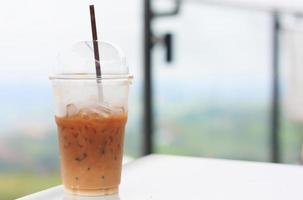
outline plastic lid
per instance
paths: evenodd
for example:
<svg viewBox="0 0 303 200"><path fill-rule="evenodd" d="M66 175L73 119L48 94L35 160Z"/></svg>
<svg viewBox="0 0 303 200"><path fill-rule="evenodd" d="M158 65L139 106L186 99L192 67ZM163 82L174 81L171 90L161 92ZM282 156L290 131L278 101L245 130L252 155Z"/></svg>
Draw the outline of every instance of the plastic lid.
<svg viewBox="0 0 303 200"><path fill-rule="evenodd" d="M59 56L59 62L58 66L54 69L53 76L51 76L51 79L64 78L64 79L75 78L96 78L96 72L94 54L93 45L93 41L83 41L75 44L68 50L62 52ZM112 78L131 78L124 53L116 46L108 42L103 41L99 41L98 44L99 48L101 71L101 79Z"/></svg>

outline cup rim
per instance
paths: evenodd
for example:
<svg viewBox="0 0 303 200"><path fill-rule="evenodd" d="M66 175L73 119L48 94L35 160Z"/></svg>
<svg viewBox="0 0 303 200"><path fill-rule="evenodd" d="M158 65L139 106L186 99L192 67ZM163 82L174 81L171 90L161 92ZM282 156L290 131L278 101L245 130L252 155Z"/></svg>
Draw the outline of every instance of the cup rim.
<svg viewBox="0 0 303 200"><path fill-rule="evenodd" d="M127 80L131 81L133 79L133 75L129 74L109 74L101 75L101 77L96 77L96 74L92 73L67 73L63 74L58 74L49 76L49 79L52 80Z"/></svg>

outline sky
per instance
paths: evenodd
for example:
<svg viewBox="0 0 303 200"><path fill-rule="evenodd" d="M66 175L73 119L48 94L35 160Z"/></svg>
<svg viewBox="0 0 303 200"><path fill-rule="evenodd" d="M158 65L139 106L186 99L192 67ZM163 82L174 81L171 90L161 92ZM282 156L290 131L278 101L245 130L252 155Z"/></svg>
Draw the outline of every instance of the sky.
<svg viewBox="0 0 303 200"><path fill-rule="evenodd" d="M142 23L143 17L141 0L114 0L108 1L104 0L94 1L72 0L47 0L42 2L38 0L13 0L4 2L0 9L0 29L1 33L0 42L0 79L13 79L17 78L43 79L51 73L53 66L58 65L58 54L76 42L91 39L88 5L91 3L95 4L96 10L98 33L100 39L110 41L120 46L127 56L128 62L135 77L141 78L142 66ZM269 66L267 57L271 55L268 49L269 38L268 30L269 18L263 13L245 13L238 10L229 9L222 9L210 6L199 6L193 3L184 3L179 17L170 18L154 23L157 35L164 34L167 30L173 32L176 39L176 66L197 63L207 66L195 69L208 76L215 72L208 68L220 65L221 70L230 71L225 60L229 61L228 65L233 65L235 73L242 75L247 72L247 68L240 67L244 65L258 73L263 73L264 65ZM191 75L192 71L176 68L181 73ZM263 53L264 57L258 56ZM165 69L162 74L166 75ZM253 59L253 62L246 62Z"/></svg>
<svg viewBox="0 0 303 200"><path fill-rule="evenodd" d="M142 22L143 18L142 1L138 0L100 0L96 1L76 0L11 0L1 2L0 13L0 80L1 88L0 93L1 99L2 118L9 114L5 122L8 128L21 118L25 119L32 107L36 106L35 112L31 113L28 124L35 120L51 118L52 103L50 83L48 79L53 67L58 65L58 54L63 50L68 48L75 42L91 39L89 11L88 4L95 4L96 15L99 39L109 41L121 47L126 56L131 72L135 77L131 89L130 102L141 102L142 72L143 65L142 30ZM198 4L194 1L189 0L184 3L178 16L165 18L160 20L156 19L153 24L154 36L160 36L168 32L173 33L174 41L174 62L168 65L164 60L164 48L160 45L155 46L153 57L156 101L175 93L178 99L182 95L189 98L194 97L199 101L206 99L210 101L219 97L223 99L233 98L237 100L268 100L270 95L271 67L271 17L267 12L244 11L240 9L227 8ZM161 9L161 0L155 2Z"/></svg>
<svg viewBox="0 0 303 200"><path fill-rule="evenodd" d="M139 0L127 0L129 1L115 0L108 1L102 0L97 1L69 0L60 1L58 0L48 0L44 1L34 0L13 0L3 2L0 11L0 29L1 33L0 42L0 53L1 57L0 62L0 80L7 79L45 79L52 71L52 67L58 64L57 56L62 50L67 48L76 42L91 39L89 11L88 5L91 3L95 4L97 22L99 39L111 41L122 48L129 59L128 62L132 65L133 73L137 73L138 69L138 57L141 47L137 40L141 37L140 33L141 29L140 5Z"/></svg>

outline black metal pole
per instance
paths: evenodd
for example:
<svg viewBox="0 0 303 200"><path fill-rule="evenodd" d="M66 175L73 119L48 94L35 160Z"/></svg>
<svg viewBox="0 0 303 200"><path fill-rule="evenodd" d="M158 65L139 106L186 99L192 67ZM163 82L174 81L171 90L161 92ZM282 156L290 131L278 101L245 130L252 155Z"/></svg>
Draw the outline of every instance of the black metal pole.
<svg viewBox="0 0 303 200"><path fill-rule="evenodd" d="M279 84L280 79L279 74L279 55L280 47L279 34L280 30L279 13L277 12L273 12L272 17L273 22L272 39L273 37L272 44L272 97L271 118L271 156L272 162L280 162L280 157L279 138L279 134L280 126L279 122L280 118L280 105Z"/></svg>
<svg viewBox="0 0 303 200"><path fill-rule="evenodd" d="M144 156L153 152L153 106L152 101L153 103L152 88L152 71L151 67L152 65L151 54L152 42L151 21L152 19L151 4L150 0L144 0L144 128L144 137L143 142Z"/></svg>

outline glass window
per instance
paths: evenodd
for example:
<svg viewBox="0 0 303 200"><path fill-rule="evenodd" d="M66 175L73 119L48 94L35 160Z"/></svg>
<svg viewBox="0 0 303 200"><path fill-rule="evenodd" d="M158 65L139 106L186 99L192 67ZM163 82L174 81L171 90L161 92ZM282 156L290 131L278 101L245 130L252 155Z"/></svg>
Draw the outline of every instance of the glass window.
<svg viewBox="0 0 303 200"><path fill-rule="evenodd" d="M166 153L212 157L264 161L270 161L270 142L269 138L270 128L271 46L271 20L270 15L264 12L259 12L212 6L206 6L201 3L195 3L188 1L183 4L180 14L176 17L156 21L154 27L158 35L168 32L174 33L174 61L170 65L164 62L163 49L159 46L155 53L155 73L154 77L156 104L156 138L157 152Z"/></svg>
<svg viewBox="0 0 303 200"><path fill-rule="evenodd" d="M272 67L272 17L270 13L266 12L237 9L221 6L208 6L196 1L187 1L182 4L180 15L173 17L156 20L153 28L158 36L171 32L174 37L174 61L169 64L164 61L164 48L158 45L155 49L154 61L155 71L154 78L156 111L155 115L156 123L156 152L164 153L261 161L271 161L270 117L271 107ZM296 23L288 27L283 14L281 18L282 30L280 34L281 50L280 55L281 64L280 68L281 78L281 111L279 141L281 162L290 163L299 163L301 159L302 130L300 102L301 87L302 87L299 70L302 62L300 49L302 41L302 22L296 17ZM292 116L300 114L300 118Z"/></svg>

